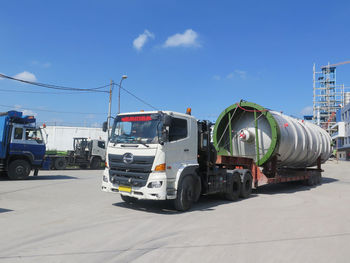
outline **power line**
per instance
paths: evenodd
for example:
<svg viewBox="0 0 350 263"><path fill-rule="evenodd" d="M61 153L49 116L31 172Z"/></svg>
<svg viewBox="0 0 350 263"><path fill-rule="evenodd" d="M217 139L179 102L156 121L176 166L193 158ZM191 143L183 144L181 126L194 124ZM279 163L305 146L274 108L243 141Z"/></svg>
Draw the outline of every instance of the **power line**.
<svg viewBox="0 0 350 263"><path fill-rule="evenodd" d="M158 109L142 99L132 93L121 86L119 87L130 95L132 96L146 105L152 108L153 109L158 111L160 109ZM118 86L120 85L116 84L114 84Z"/></svg>
<svg viewBox="0 0 350 263"><path fill-rule="evenodd" d="M0 73L0 77L24 83L42 87L51 89L62 90L71 91L90 92L99 92L108 93L108 91L99 90L109 86L109 84L100 87L88 89L76 88L61 86L50 84L41 83L37 82L30 81L19 79L5 75Z"/></svg>
<svg viewBox="0 0 350 263"><path fill-rule="evenodd" d="M18 108L25 110L28 110L39 111L55 113L70 114L78 114L87 115L91 114L96 115L107 115L107 113L102 113L90 112L76 112L60 111L48 110L36 108L18 107L8 105L4 105L0 104L0 107L11 108L9 109Z"/></svg>
<svg viewBox="0 0 350 263"><path fill-rule="evenodd" d="M37 94L48 94L61 95L74 94L78 94L75 92L49 92L33 91L16 90L3 89L0 89L0 92L20 93ZM79 95L82 94L90 94L88 93L79 93Z"/></svg>

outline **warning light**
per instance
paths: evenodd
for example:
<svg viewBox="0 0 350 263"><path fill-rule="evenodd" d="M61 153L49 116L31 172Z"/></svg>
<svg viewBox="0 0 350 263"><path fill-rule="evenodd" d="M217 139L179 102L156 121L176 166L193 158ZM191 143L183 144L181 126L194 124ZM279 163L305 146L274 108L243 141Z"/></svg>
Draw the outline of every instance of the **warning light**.
<svg viewBox="0 0 350 263"><path fill-rule="evenodd" d="M191 108L187 108L186 113L186 114L191 115Z"/></svg>
<svg viewBox="0 0 350 263"><path fill-rule="evenodd" d="M46 124L44 122L43 124L43 128L46 128Z"/></svg>

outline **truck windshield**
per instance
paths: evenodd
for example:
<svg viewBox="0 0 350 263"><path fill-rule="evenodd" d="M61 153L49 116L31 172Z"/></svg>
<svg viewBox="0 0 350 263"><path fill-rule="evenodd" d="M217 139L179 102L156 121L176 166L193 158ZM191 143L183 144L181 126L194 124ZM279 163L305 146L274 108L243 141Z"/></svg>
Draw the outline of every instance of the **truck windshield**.
<svg viewBox="0 0 350 263"><path fill-rule="evenodd" d="M38 142L38 143L42 143L43 141L43 139L42 134L40 129L30 128L26 128L26 133L25 131L26 139L27 140L34 140Z"/></svg>
<svg viewBox="0 0 350 263"><path fill-rule="evenodd" d="M110 141L113 143L128 143L133 144L142 143L155 144L159 143L158 138L160 136L161 128L161 123L160 119L158 115L129 115L127 116L118 116L115 121L112 130Z"/></svg>

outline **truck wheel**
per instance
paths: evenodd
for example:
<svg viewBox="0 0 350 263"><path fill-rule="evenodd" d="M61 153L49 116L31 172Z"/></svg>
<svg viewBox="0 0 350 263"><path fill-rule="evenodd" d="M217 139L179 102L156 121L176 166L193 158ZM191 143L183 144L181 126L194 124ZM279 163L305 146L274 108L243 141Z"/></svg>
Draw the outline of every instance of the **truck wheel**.
<svg viewBox="0 0 350 263"><path fill-rule="evenodd" d="M243 178L240 193L240 197L244 198L248 198L250 195L252 191L252 176L250 172L251 171L244 171L243 176Z"/></svg>
<svg viewBox="0 0 350 263"><path fill-rule="evenodd" d="M129 204L132 203L136 203L138 199L137 198L124 195L121 195L122 200L127 203Z"/></svg>
<svg viewBox="0 0 350 263"><path fill-rule="evenodd" d="M194 184L195 193L194 202L197 202L199 199L201 195L202 187L201 180L199 176L195 176L194 178L195 186Z"/></svg>
<svg viewBox="0 0 350 263"><path fill-rule="evenodd" d="M315 175L315 185L320 185L322 181L322 179L321 175L317 174L319 175Z"/></svg>
<svg viewBox="0 0 350 263"><path fill-rule="evenodd" d="M57 158L54 162L54 166L56 170L64 170L66 168L67 164L67 162L65 158Z"/></svg>
<svg viewBox="0 0 350 263"><path fill-rule="evenodd" d="M306 185L311 186L313 186L317 184L317 180L315 176L313 175L312 175L307 178L309 179L306 179Z"/></svg>
<svg viewBox="0 0 350 263"><path fill-rule="evenodd" d="M28 161L24 160L14 160L9 164L8 173L8 177L13 180L20 180L27 179L31 170L31 167Z"/></svg>
<svg viewBox="0 0 350 263"><path fill-rule="evenodd" d="M234 201L238 200L240 194L241 184L240 174L237 172L234 173L230 174L229 173L228 178L229 182L227 191L224 196L227 200Z"/></svg>
<svg viewBox="0 0 350 263"><path fill-rule="evenodd" d="M185 211L189 209L192 205L196 197L195 194L194 180L192 176L185 176L181 181L177 191L177 196L175 200L174 201L175 209L179 211Z"/></svg>
<svg viewBox="0 0 350 263"><path fill-rule="evenodd" d="M90 169L96 169L100 168L100 164L101 162L99 157L94 157L91 161L90 165Z"/></svg>

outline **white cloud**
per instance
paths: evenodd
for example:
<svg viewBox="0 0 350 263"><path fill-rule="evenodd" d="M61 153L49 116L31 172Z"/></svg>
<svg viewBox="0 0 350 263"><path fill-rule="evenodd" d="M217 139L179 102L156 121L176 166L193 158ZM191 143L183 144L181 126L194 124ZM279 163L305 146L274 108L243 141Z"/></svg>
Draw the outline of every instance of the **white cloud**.
<svg viewBox="0 0 350 263"><path fill-rule="evenodd" d="M41 62L34 60L33 62L32 60L32 65L37 66L44 68L48 68L51 67L52 64L49 62Z"/></svg>
<svg viewBox="0 0 350 263"><path fill-rule="evenodd" d="M239 70L235 70L235 72L234 73L238 75L241 79L246 79L247 75L247 72L245 71Z"/></svg>
<svg viewBox="0 0 350 263"><path fill-rule="evenodd" d="M221 76L217 75L214 75L213 78L215 80L221 80Z"/></svg>
<svg viewBox="0 0 350 263"><path fill-rule="evenodd" d="M164 47L176 47L180 46L187 47L200 47L200 45L198 42L198 35L196 32L191 29L187 29L183 34L178 33L167 38L166 42L164 43Z"/></svg>
<svg viewBox="0 0 350 263"><path fill-rule="evenodd" d="M133 42L133 46L136 50L140 51L149 39L154 39L154 34L150 32L146 29L144 32L145 33L140 34Z"/></svg>
<svg viewBox="0 0 350 263"><path fill-rule="evenodd" d="M23 109L22 110L22 105L16 104L15 106L14 104L14 108L17 112L18 111L22 112L24 116L29 115L27 116L32 116L36 117L37 115L37 113L31 110Z"/></svg>
<svg viewBox="0 0 350 263"><path fill-rule="evenodd" d="M300 114L304 116L305 115L313 115L313 107L311 106L307 106L305 107L301 110Z"/></svg>
<svg viewBox="0 0 350 263"><path fill-rule="evenodd" d="M238 77L244 80L247 78L247 72L242 70L236 70L230 73L226 76L226 79L231 79L235 77Z"/></svg>
<svg viewBox="0 0 350 263"><path fill-rule="evenodd" d="M32 73L25 71L20 73L19 73L14 76L13 77L17 79L25 80L26 81L30 81L34 82L38 80L37 79L36 76Z"/></svg>
<svg viewBox="0 0 350 263"><path fill-rule="evenodd" d="M27 115L36 117L37 115L37 113L30 110L23 110L23 114L24 116Z"/></svg>
<svg viewBox="0 0 350 263"><path fill-rule="evenodd" d="M226 77L228 79L230 79L234 77L234 74L233 73L229 73Z"/></svg>
<svg viewBox="0 0 350 263"><path fill-rule="evenodd" d="M42 64L42 67L47 68L51 67L51 63L50 62L46 62Z"/></svg>

